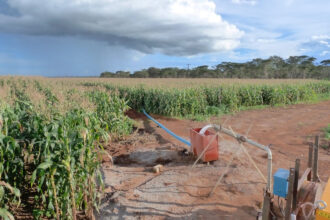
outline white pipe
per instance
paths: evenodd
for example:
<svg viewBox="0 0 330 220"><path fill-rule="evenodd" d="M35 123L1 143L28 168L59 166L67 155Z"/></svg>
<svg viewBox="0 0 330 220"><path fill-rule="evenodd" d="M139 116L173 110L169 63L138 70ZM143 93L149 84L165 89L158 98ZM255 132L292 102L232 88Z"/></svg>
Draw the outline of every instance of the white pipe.
<svg viewBox="0 0 330 220"><path fill-rule="evenodd" d="M210 124L205 126L200 130L199 134L204 135L207 130L208 129L214 127L212 126L214 125Z"/></svg>

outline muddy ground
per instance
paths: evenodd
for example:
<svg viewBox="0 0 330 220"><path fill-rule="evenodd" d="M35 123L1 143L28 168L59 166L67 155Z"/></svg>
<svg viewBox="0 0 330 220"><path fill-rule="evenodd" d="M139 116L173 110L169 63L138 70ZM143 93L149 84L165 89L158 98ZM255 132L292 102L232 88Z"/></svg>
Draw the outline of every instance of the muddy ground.
<svg viewBox="0 0 330 220"><path fill-rule="evenodd" d="M200 162L196 167L192 168L195 158L185 153L183 144L172 137L140 113L130 112L129 116L136 120L138 125L134 133L124 141L110 144L106 149L114 158L114 166L105 158L102 168L107 192L96 219L254 219L261 204L265 183L242 151L237 155L220 185L212 196L207 196L222 173L231 157L239 148L237 141L224 135L219 137L219 160L209 164ZM225 123L226 128L230 126L234 131L243 134L248 134L249 138L265 145L271 145L273 156L273 173L279 168L288 169L293 166L296 158L301 158L301 172L306 168L308 153L308 143L313 141L315 135L322 134L322 129L330 123L330 100L316 104L301 104L278 108L270 108L259 110L250 110L209 120L213 123ZM173 119L152 115L159 121L175 133L189 140L189 129L195 127L201 127L210 122L199 122L187 120ZM319 156L319 173L321 180L325 181L329 178L330 170L330 150L320 149ZM267 155L262 151L252 146L246 145L248 151L262 172L266 177L266 169ZM164 171L158 174L152 173L152 166L157 164L164 164ZM322 140L321 145L329 145L327 141Z"/></svg>

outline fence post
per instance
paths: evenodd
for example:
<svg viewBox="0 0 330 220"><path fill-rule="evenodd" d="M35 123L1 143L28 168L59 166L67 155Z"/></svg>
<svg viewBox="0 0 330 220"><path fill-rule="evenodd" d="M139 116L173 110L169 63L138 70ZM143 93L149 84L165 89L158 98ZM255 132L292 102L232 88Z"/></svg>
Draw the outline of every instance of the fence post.
<svg viewBox="0 0 330 220"><path fill-rule="evenodd" d="M313 168L313 173L312 171L313 178L313 182L317 182L318 180L318 156L319 140L319 136L316 136L315 138L314 151Z"/></svg>
<svg viewBox="0 0 330 220"><path fill-rule="evenodd" d="M295 210L297 207L297 194L298 194L297 192L299 176L300 163L300 159L296 159L295 164L295 173L294 177L293 192L292 206L292 210Z"/></svg>
<svg viewBox="0 0 330 220"><path fill-rule="evenodd" d="M262 220L269 220L270 218L270 204L271 202L270 193L266 190L265 189L264 196L262 211Z"/></svg>
<svg viewBox="0 0 330 220"><path fill-rule="evenodd" d="M313 143L310 143L309 146L308 162L308 168L312 168L313 164ZM310 172L307 177L307 180L310 181L311 181L311 172Z"/></svg>
<svg viewBox="0 0 330 220"><path fill-rule="evenodd" d="M295 172L294 168L290 168L290 172L288 184L288 191L286 204L285 215L285 220L290 220L291 212L292 209L291 209L293 194L293 187Z"/></svg>

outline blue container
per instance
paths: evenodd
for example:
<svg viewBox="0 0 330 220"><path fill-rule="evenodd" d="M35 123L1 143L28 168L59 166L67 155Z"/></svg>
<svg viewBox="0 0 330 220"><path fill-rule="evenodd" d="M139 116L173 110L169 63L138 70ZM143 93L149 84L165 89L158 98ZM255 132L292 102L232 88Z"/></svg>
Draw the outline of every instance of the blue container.
<svg viewBox="0 0 330 220"><path fill-rule="evenodd" d="M280 197L286 198L288 191L288 180L290 171L285 169L279 168L276 172L273 177L274 181L273 187L273 191L274 195L276 195Z"/></svg>

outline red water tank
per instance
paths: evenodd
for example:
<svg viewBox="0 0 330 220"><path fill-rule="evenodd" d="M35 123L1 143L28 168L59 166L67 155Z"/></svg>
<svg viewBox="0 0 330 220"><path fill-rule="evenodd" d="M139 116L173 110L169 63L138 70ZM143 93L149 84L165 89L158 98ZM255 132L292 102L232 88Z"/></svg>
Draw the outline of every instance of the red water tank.
<svg viewBox="0 0 330 220"><path fill-rule="evenodd" d="M202 128L194 128L190 130L191 147L193 152L195 156L200 156L204 150L207 146L208 148L204 154L201 158L202 162L206 162L218 160L219 155L218 144L218 135L215 134L207 130L204 135L199 134L200 129ZM210 146L208 146L209 145L210 142Z"/></svg>

